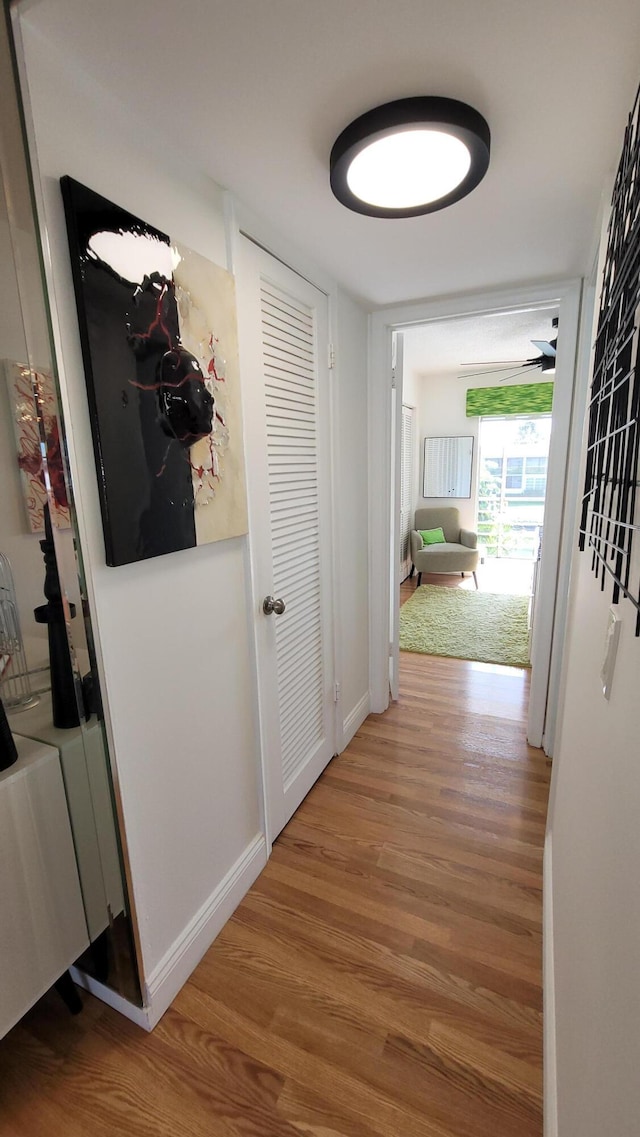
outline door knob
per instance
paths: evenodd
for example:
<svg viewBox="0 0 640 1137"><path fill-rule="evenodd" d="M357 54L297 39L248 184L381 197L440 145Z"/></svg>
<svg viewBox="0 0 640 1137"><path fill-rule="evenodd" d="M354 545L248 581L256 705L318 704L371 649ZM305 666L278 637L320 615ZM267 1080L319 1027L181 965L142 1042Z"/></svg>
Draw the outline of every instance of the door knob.
<svg viewBox="0 0 640 1137"><path fill-rule="evenodd" d="M282 599L278 598L277 599L270 595L263 600L263 611L265 615L273 614L280 615L285 612L285 603Z"/></svg>

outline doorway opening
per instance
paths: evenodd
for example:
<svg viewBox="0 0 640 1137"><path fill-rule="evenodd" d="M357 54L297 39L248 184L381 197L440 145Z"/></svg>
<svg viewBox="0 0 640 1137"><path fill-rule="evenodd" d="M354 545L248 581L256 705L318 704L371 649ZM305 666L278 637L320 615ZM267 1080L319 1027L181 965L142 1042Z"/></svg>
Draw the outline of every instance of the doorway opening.
<svg viewBox="0 0 640 1137"><path fill-rule="evenodd" d="M511 388L542 383L542 374L527 373L534 350L529 340L551 340L554 316L559 316L562 333L558 341L557 373L549 384L549 405L538 410L553 411L554 428L546 466L549 484L544 521L544 547L538 567L539 600L531 646L534 664L529 705L528 737L531 744L552 753L552 731L545 737L545 723L555 721L554 705L558 692L548 681L561 656L565 615L568 560L561 538L563 511L573 502L575 473L573 453L569 459L574 369L581 293L579 284L567 282L534 290L519 290L413 306L374 314L372 326L372 454L382 455L382 462L370 464L372 536L371 594L373 602L371 648L371 709L381 712L396 697L399 671L399 596L402 573L401 558L400 493L402 406L414 406L416 434L414 479L415 507L456 507L461 530L475 530L478 520L478 488L480 468L479 415L497 413L462 408L468 388L481 388L493 405L494 393L484 389L501 387L512 401ZM422 489L424 438L474 434L471 495L463 500L426 501ZM473 325L492 333L496 350L509 323L528 328L531 319L543 320L543 327L522 336L518 344L489 352L473 346L465 335ZM424 387L424 372L432 368L431 408L441 417L436 429L426 422L425 404L416 388ZM456 346L450 369L438 368L438 339L443 328ZM373 558L373 551L388 541L392 532L393 558ZM416 367L412 355L421 338L429 367ZM454 586L457 593L474 589L473 577L459 574ZM396 387L392 402L392 359L396 364ZM417 576L416 572L402 587L412 589ZM449 575L440 582L450 585L453 578ZM503 369L496 375L494 361ZM511 370L504 374L508 360Z"/></svg>
<svg viewBox="0 0 640 1137"><path fill-rule="evenodd" d="M552 413L534 409L552 400L546 357L540 354L540 366L527 361L528 352L557 326L557 308L547 306L430 323L422 328L406 329L398 339L396 362L402 363L402 413L400 435L399 582L409 577L411 591L401 587L402 610L399 617L399 650L527 670L531 664L534 570L541 551ZM417 423L420 445L414 446Z"/></svg>

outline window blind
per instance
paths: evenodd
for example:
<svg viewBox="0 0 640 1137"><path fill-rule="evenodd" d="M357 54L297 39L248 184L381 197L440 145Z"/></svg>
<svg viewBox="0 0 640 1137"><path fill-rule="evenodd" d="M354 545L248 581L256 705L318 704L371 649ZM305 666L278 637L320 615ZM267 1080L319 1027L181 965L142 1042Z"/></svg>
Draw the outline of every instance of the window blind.
<svg viewBox="0 0 640 1137"><path fill-rule="evenodd" d="M472 388L467 390L466 403L466 417L520 415L550 413L552 409L554 384L549 381L540 383L516 385L501 387Z"/></svg>

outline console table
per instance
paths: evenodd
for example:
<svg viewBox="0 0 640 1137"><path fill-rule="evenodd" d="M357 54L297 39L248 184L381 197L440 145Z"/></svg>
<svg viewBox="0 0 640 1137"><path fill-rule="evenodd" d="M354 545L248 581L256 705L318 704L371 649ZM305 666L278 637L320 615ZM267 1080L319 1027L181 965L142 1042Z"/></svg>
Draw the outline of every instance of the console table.
<svg viewBox="0 0 640 1137"><path fill-rule="evenodd" d="M53 727L50 692L45 692L35 707L8 715L12 732L53 746L59 752L90 939L94 942L124 908L124 896L102 727L95 717L83 726L61 729Z"/></svg>
<svg viewBox="0 0 640 1137"><path fill-rule="evenodd" d="M58 750L53 747L30 739L15 737L18 753L18 762L0 774L0 960L0 1037L7 1033L26 1012L67 970L88 946L89 940Z"/></svg>

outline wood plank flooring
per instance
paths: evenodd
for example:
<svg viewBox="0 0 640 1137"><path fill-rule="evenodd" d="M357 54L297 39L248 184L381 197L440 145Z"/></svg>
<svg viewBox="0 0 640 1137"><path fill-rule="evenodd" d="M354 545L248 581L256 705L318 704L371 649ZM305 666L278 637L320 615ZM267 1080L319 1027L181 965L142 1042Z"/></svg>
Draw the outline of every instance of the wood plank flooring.
<svg viewBox="0 0 640 1137"><path fill-rule="evenodd" d="M510 669L414 655L401 655L402 699L383 716L370 716L343 755L333 761L282 834L263 873L155 1031L149 1036L89 997L83 1015L73 1019L48 995L0 1045L0 1134L4 1137L201 1137L537 1137L541 1136L541 861L549 772L542 752L529 749L524 738L528 674Z"/></svg>

